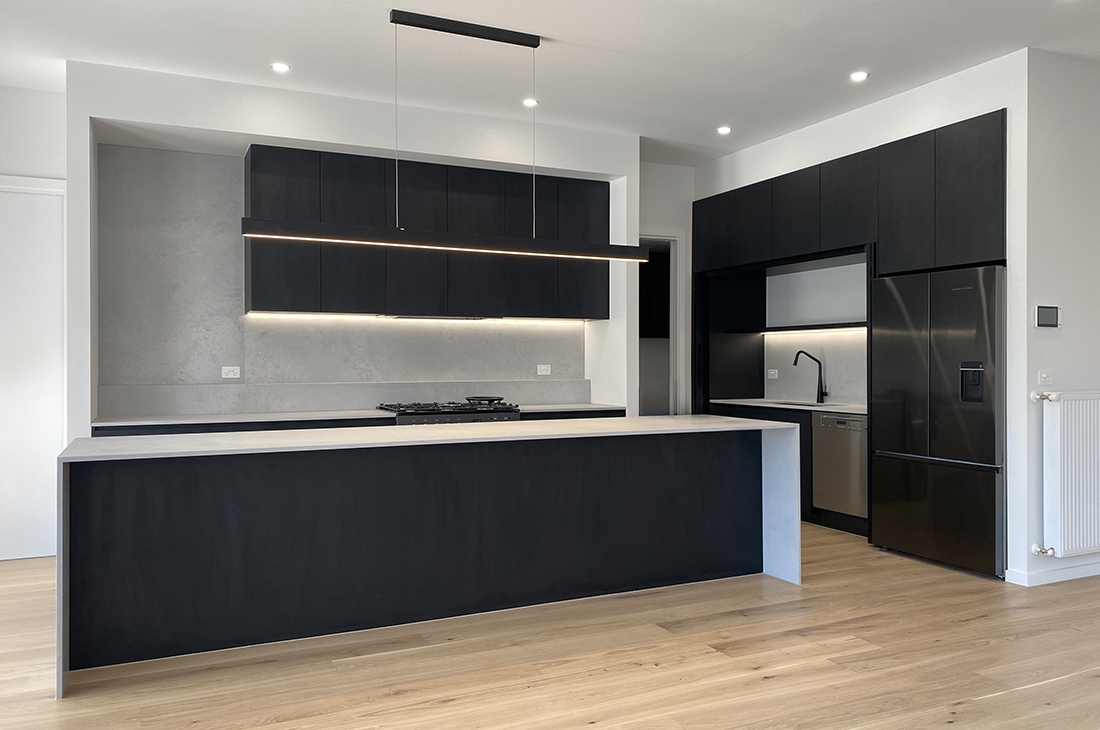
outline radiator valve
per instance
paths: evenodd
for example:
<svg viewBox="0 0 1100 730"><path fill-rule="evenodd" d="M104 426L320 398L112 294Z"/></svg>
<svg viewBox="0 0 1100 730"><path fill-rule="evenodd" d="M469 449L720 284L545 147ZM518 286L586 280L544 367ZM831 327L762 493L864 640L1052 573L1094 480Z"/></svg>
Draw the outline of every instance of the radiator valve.
<svg viewBox="0 0 1100 730"><path fill-rule="evenodd" d="M1054 548L1044 548L1037 544L1033 544L1031 548L1032 554L1039 555L1045 555L1054 556L1055 552Z"/></svg>

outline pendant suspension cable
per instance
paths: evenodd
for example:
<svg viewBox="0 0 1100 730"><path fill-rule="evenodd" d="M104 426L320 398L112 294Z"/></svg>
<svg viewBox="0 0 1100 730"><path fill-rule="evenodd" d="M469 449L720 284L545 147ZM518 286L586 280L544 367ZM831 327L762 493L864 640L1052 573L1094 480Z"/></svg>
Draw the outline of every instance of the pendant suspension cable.
<svg viewBox="0 0 1100 730"><path fill-rule="evenodd" d="M531 97L536 103L530 107L531 111L531 152L532 174L532 239L537 238L537 179L535 155L536 143L536 135L535 114L537 107L538 98L535 92L535 47L531 47Z"/></svg>
<svg viewBox="0 0 1100 730"><path fill-rule="evenodd" d="M398 95L399 83L399 76L398 72L399 64L398 41L399 26L393 23L394 31L394 133L395 172L394 176L395 184L395 228L401 228L400 219L399 151L399 139L398 135L399 127L398 119L399 101Z"/></svg>

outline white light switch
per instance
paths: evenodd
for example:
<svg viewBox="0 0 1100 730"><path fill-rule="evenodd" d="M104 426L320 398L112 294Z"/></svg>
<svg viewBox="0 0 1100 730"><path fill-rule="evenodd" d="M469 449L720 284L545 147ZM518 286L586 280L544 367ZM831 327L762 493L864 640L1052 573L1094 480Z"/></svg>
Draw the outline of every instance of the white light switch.
<svg viewBox="0 0 1100 730"><path fill-rule="evenodd" d="M1053 377L1051 371L1045 370L1041 370L1038 374L1038 385L1053 385Z"/></svg>
<svg viewBox="0 0 1100 730"><path fill-rule="evenodd" d="M547 376L551 374L551 365L547 364L538 364L537 367L537 375L542 376Z"/></svg>
<svg viewBox="0 0 1100 730"><path fill-rule="evenodd" d="M241 370L240 366L223 366L221 369L221 377L224 379L235 379L241 377Z"/></svg>
<svg viewBox="0 0 1100 730"><path fill-rule="evenodd" d="M777 369L767 369L767 378L774 380L778 379L779 375Z"/></svg>

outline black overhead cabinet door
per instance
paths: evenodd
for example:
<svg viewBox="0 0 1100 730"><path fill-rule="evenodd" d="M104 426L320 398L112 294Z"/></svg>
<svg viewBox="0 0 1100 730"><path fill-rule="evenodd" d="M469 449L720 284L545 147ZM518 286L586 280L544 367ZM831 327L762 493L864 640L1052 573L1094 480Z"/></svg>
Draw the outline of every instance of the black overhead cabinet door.
<svg viewBox="0 0 1100 730"><path fill-rule="evenodd" d="M343 244L320 244L320 261L321 311L332 313L351 313L382 314L386 312L387 300L387 250L381 247Z"/></svg>
<svg viewBox="0 0 1100 730"><path fill-rule="evenodd" d="M258 145L251 145L245 156L245 216L260 219L306 222L318 222L320 218L320 153L316 151Z"/></svg>
<svg viewBox="0 0 1100 730"><path fill-rule="evenodd" d="M943 267L993 262L1005 259L1006 217L1006 110L994 112L935 130L936 200L935 233L935 258L937 267Z"/></svg>
<svg viewBox="0 0 1100 730"><path fill-rule="evenodd" d="M320 222L381 227L392 225L393 205L392 195L388 195L388 188L394 178L394 162L386 159L345 154L322 152L320 156Z"/></svg>
<svg viewBox="0 0 1100 730"><path fill-rule="evenodd" d="M692 243L693 271L698 272L724 268L730 265L730 206L733 193L729 192L694 201L692 217Z"/></svg>
<svg viewBox="0 0 1100 730"><path fill-rule="evenodd" d="M935 267L936 205L936 177L935 132L927 132L879 147L879 241L877 261L879 275L885 275Z"/></svg>
<svg viewBox="0 0 1100 730"><path fill-rule="evenodd" d="M772 179L771 244L770 258L777 259L817 253L820 249L820 168L816 166Z"/></svg>
<svg viewBox="0 0 1100 730"><path fill-rule="evenodd" d="M256 239L246 239L246 311L275 312L321 312L320 295L320 244L314 243Z"/></svg>
<svg viewBox="0 0 1100 730"><path fill-rule="evenodd" d="M821 216L820 249L826 251L870 244L878 240L878 149L872 149L821 164L820 174Z"/></svg>
<svg viewBox="0 0 1100 730"><path fill-rule="evenodd" d="M762 262L773 258L771 251L772 225L772 181L768 180L732 191L731 201L729 265L739 265Z"/></svg>

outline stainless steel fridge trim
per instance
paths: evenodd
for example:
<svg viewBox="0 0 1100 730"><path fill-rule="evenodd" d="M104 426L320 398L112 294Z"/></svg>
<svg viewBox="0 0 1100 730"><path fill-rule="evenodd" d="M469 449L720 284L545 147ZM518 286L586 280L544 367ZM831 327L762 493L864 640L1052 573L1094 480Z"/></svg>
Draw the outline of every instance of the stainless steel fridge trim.
<svg viewBox="0 0 1100 730"><path fill-rule="evenodd" d="M924 456L887 451L875 450L873 455L888 458L924 463L929 463L947 466L952 466L999 473L1002 469L1001 465L947 459L936 457Z"/></svg>

